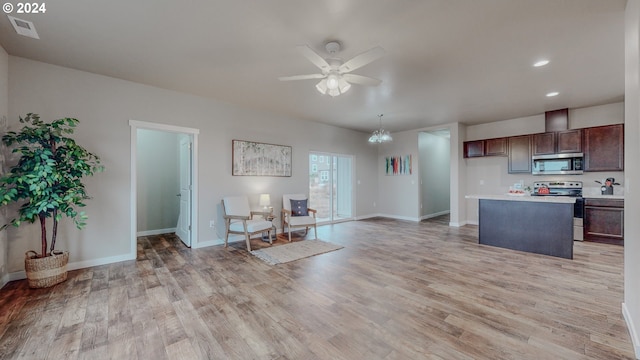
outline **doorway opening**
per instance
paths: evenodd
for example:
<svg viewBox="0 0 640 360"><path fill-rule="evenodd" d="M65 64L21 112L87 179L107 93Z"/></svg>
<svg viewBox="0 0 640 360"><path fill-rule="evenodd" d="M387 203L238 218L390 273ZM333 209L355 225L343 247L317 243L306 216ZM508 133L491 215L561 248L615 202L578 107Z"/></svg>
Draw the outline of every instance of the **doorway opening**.
<svg viewBox="0 0 640 360"><path fill-rule="evenodd" d="M318 152L310 152L309 157L309 195L310 203L317 211L316 217L318 223L332 223L353 220L353 187L353 168L353 156Z"/></svg>
<svg viewBox="0 0 640 360"><path fill-rule="evenodd" d="M419 133L418 143L419 147L420 189L420 219L422 220L447 215L451 213L451 155L451 135L449 129L442 129Z"/></svg>
<svg viewBox="0 0 640 360"><path fill-rule="evenodd" d="M186 246L191 247L197 244L197 211L198 187L197 183L198 163L197 159L198 129L130 120L131 134L131 252L134 259L136 253L137 235L151 235L166 231L174 231ZM142 153L155 153L150 157L144 158ZM167 141L157 141L160 137Z"/></svg>

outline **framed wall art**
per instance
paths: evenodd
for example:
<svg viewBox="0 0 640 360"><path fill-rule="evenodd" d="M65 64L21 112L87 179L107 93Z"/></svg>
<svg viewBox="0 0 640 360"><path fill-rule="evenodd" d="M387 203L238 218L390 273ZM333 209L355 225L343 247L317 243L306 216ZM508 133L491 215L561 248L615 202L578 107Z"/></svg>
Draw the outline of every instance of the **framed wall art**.
<svg viewBox="0 0 640 360"><path fill-rule="evenodd" d="M385 157L385 175L412 175L412 155L406 155L404 156L389 156Z"/></svg>
<svg viewBox="0 0 640 360"><path fill-rule="evenodd" d="M263 176L290 177L292 173L292 146L278 145L240 140L232 140L232 176Z"/></svg>

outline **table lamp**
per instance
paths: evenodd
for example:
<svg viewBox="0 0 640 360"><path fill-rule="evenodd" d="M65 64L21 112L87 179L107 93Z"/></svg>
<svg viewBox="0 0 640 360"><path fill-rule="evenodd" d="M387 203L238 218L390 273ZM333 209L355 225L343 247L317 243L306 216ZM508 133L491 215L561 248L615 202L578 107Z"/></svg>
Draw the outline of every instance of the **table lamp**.
<svg viewBox="0 0 640 360"><path fill-rule="evenodd" d="M268 194L261 194L259 200L259 205L263 207L263 211L265 212L269 212L271 210L269 209L270 203L270 195Z"/></svg>

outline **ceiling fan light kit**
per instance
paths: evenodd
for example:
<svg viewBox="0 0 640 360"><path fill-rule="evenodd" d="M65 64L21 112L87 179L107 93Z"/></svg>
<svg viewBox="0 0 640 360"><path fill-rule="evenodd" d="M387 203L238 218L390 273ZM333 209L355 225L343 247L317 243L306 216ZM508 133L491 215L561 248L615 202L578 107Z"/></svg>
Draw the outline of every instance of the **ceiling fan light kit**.
<svg viewBox="0 0 640 360"><path fill-rule="evenodd" d="M300 75L280 77L279 81L285 81L315 79L322 79L316 85L316 89L322 94L327 94L334 97L344 93L350 89L352 84L357 84L365 86L376 86L380 84L381 80L359 75L348 73L376 60L385 54L384 50L378 46L356 56L346 62L338 58L324 58L318 54L307 45L301 45L297 47L304 56L321 70L322 74L316 74ZM340 42L332 41L325 44L325 50L333 57L340 49Z"/></svg>
<svg viewBox="0 0 640 360"><path fill-rule="evenodd" d="M372 134L368 140L368 142L373 143L385 143L390 142L393 140L391 135L389 131L383 129L381 119L383 115L384 114L379 114L378 116L380 120L380 129L375 130Z"/></svg>

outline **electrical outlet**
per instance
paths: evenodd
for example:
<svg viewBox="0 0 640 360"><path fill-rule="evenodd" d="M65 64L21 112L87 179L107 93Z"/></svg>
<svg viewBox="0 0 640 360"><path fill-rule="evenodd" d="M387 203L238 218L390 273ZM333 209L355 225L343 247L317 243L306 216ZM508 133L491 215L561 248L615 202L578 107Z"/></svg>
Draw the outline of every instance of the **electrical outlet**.
<svg viewBox="0 0 640 360"><path fill-rule="evenodd" d="M215 226L215 222L216 221L212 220L210 222L210 228L214 228Z"/></svg>

